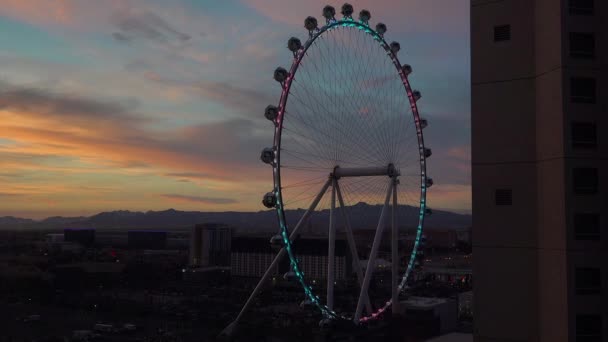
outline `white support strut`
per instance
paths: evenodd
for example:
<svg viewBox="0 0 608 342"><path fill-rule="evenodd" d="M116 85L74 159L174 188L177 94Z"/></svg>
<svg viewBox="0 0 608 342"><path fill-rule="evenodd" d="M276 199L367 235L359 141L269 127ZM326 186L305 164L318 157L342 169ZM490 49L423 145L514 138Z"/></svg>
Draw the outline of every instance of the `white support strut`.
<svg viewBox="0 0 608 342"><path fill-rule="evenodd" d="M341 191L338 180L336 182L336 186L337 196L341 210L344 222L347 240L348 245L350 250L352 261L352 266L356 273L359 285L362 287L364 278L362 268L357 249L352 230L348 216L346 212L346 207L343 200ZM365 297L365 307L368 314L372 314L372 308L368 293L364 293Z"/></svg>
<svg viewBox="0 0 608 342"><path fill-rule="evenodd" d="M241 310L233 322L228 325L222 332L221 335L230 336L238 324L243 315L249 307L256 296L268 279L276 266L286 253L286 249L283 247L277 254L256 286ZM314 210L332 182L330 177L324 185L321 190L315 198L306 212L302 216L294 228L289 237L291 242L297 235L298 231L306 222Z"/></svg>
<svg viewBox="0 0 608 342"><path fill-rule="evenodd" d="M361 290L354 318L354 322L358 323L361 317L365 295L363 295L369 291L368 290L373 272L374 272L375 260L382 236L382 232L385 225L385 220L386 210L389 204L390 196L394 185L393 180L391 177L388 188L385 201L383 206L372 246L365 273L364 281Z"/></svg>
<svg viewBox="0 0 608 342"><path fill-rule="evenodd" d="M399 176L399 173L392 163L386 166L376 167L368 167L348 168L336 167L333 172L333 176L336 178L349 177L375 176L388 176L390 177Z"/></svg>
<svg viewBox="0 0 608 342"><path fill-rule="evenodd" d="M397 178L393 178L393 200L391 216L392 233L391 240L391 278L391 286L392 290L391 294L392 310L393 315L399 314L399 291L398 293L399 262L398 241L399 235L396 218L398 208L397 195L397 188L398 182Z"/></svg>
<svg viewBox="0 0 608 342"><path fill-rule="evenodd" d="M329 216L329 227L328 238L329 242L328 249L327 288L327 306L330 311L333 311L334 301L334 293L335 271L335 215L334 217L335 210L336 188L337 179L332 178L332 183L331 206Z"/></svg>

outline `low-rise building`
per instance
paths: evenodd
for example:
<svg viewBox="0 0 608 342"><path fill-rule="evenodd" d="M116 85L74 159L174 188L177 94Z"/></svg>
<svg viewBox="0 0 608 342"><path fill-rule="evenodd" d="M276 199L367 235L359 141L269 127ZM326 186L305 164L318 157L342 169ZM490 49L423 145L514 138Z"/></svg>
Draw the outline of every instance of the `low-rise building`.
<svg viewBox="0 0 608 342"><path fill-rule="evenodd" d="M409 297L408 299L400 302L400 306L405 312L405 317L407 321L414 322L424 329L428 335L435 336L455 331L458 326L458 305L456 300L444 298L414 297Z"/></svg>
<svg viewBox="0 0 608 342"><path fill-rule="evenodd" d="M271 264L277 253L272 247L267 237L259 237L241 236L232 238L231 259L231 275L239 277L261 277ZM299 261L299 265L308 280L320 283L327 277L328 255L328 241L324 238L310 238L299 238L293 242L293 247ZM336 281L344 280L351 271L351 259L347 247L346 241L338 238L335 242L335 277ZM286 256L277 266L273 273L281 275L289 270L289 260Z"/></svg>

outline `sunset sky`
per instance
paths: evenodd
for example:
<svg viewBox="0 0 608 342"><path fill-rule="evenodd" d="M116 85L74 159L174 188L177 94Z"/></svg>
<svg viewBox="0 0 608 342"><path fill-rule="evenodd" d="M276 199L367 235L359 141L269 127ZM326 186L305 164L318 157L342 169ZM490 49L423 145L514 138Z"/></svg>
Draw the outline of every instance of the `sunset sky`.
<svg viewBox="0 0 608 342"><path fill-rule="evenodd" d="M111 210L199 210L203 211L262 210L261 196L272 188L271 169L258 160L261 149L272 144L272 125L262 116L265 106L278 103L280 88L271 75L276 66L290 66L292 57L285 44L292 35L305 40L304 18L310 14L321 20L321 9L327 2L338 8L343 2L311 0L212 0L169 1L3 0L0 9L0 192L0 214L34 218L88 215ZM462 211L470 210L470 102L469 9L467 0L352 0L356 13L364 7L372 12L372 26L380 20L388 25L387 40L401 42L400 60L414 67L410 82L424 94L418 108L431 125L425 130L425 143L434 150L427 168L435 183L427 198L430 207Z"/></svg>

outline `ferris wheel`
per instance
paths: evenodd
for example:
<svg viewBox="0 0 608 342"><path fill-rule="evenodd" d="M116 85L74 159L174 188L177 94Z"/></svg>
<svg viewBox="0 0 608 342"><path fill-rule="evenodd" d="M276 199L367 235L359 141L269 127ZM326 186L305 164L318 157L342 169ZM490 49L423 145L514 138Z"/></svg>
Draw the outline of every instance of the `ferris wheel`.
<svg viewBox="0 0 608 342"><path fill-rule="evenodd" d="M353 18L354 7L345 3L341 9L342 18L337 19L333 6L326 6L322 12L326 25L320 26L314 17L307 17L303 23L309 35L303 44L298 38L290 38L286 46L293 54L293 61L289 70L279 67L274 71L274 80L279 83L282 91L278 106L268 105L264 115L274 126L273 146L262 149L261 160L272 168L274 188L263 197L264 206L276 210L280 230L269 242L281 248L234 322L225 331L232 330L285 255L289 258L290 269L284 277L299 282L306 298L304 304L317 307L323 315L322 326L338 319L347 319L359 324L376 319L392 305L396 313L399 296L415 266L423 241L422 233L425 216L431 213L426 204L426 191L434 183L426 174L426 161L432 151L424 146L423 131L428 122L420 118L417 105L422 95L411 87L409 79L413 67L399 62L400 43L386 43L387 25L378 22L373 29L370 24L371 14L366 10L361 10L357 19ZM296 239L314 215L328 215L327 234L327 259L326 274L320 284L307 273ZM344 271L336 265L336 233L344 234L356 279L358 296L351 307L335 298L336 274L342 276ZM370 290L381 244L387 234L390 238L390 298L377 298ZM374 237L367 251L357 251L354 230L375 229ZM409 247L399 246L400 231L410 231L412 239ZM383 232L390 225L390 235Z"/></svg>

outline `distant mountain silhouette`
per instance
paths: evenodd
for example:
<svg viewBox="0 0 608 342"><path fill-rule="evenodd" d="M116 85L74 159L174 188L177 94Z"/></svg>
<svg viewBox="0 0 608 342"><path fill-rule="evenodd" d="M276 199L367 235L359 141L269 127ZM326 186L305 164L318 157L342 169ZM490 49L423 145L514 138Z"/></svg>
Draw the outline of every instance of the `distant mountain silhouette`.
<svg viewBox="0 0 608 342"><path fill-rule="evenodd" d="M52 216L54 217L49 217L45 219L40 222L41 223L48 226L72 224L70 223L74 222L80 222L87 219L87 217L72 217Z"/></svg>
<svg viewBox="0 0 608 342"><path fill-rule="evenodd" d="M11 216L3 216L5 217L0 217L0 227L14 225L25 225L35 223L36 221L29 219L19 218Z"/></svg>
<svg viewBox="0 0 608 342"><path fill-rule="evenodd" d="M51 229L83 227L94 228L160 228L165 229L185 227L190 227L199 223L215 222L224 223L235 227L240 231L248 232L277 231L278 225L275 210L270 210L254 212L215 212L181 211L171 209L162 211L133 212L124 210L100 213L89 217L50 217L41 221L11 217L0 217L0 228L18 228ZM381 212L382 205L369 205L365 203L359 203L347 208L351 226L355 229L375 229ZM455 228L466 228L471 226L471 216L444 211L434 210L432 215L425 217L425 227L430 229ZM398 206L397 215L398 225L412 228L416 226L418 218L418 209L407 205ZM323 210L314 213L304 231L315 232L326 230L329 223L329 210ZM292 228L304 213L304 209L286 210L286 216L289 224ZM342 225L342 215L338 208L336 215L337 225ZM390 219L390 207L385 218Z"/></svg>

